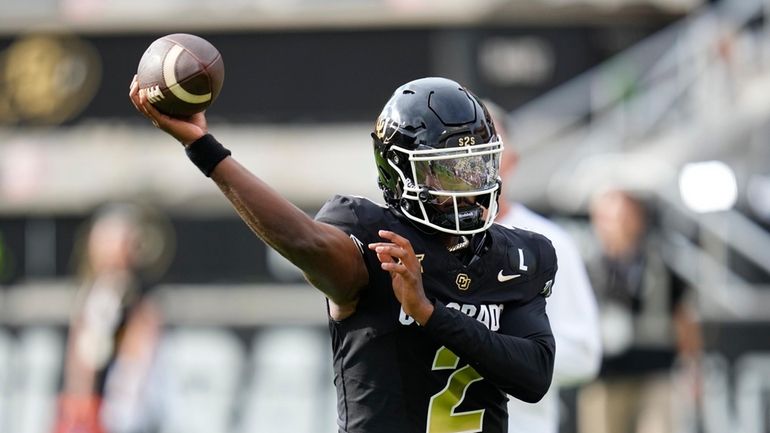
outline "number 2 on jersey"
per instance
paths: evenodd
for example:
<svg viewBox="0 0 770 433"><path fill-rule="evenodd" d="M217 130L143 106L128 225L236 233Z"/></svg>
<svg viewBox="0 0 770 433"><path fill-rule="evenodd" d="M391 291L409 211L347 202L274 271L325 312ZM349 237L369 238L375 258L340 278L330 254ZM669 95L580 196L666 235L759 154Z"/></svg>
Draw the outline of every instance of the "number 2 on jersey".
<svg viewBox="0 0 770 433"><path fill-rule="evenodd" d="M447 369L456 370L449 376L446 387L431 397L429 406L426 433L465 433L482 432L484 409L466 412L455 413L455 409L461 404L470 385L484 378L469 365L457 369L459 358L447 348L442 346L437 352L433 363L432 370L443 370Z"/></svg>

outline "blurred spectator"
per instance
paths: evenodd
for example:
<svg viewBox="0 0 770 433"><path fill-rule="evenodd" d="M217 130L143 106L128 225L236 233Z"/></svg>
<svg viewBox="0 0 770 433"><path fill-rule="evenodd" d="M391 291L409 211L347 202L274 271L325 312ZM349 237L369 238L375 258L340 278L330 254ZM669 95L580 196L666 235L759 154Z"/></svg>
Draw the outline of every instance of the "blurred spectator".
<svg viewBox="0 0 770 433"><path fill-rule="evenodd" d="M667 266L661 254L659 241L650 227L648 211L641 200L622 190L611 190L599 194L591 205L590 216L598 248L588 259L589 274L599 302L604 355L600 379L582 392L581 399L580 425L582 433L616 433L649 432L664 433L673 431L672 394L671 372L677 356L684 360L697 360L701 347L700 330L693 313L685 301L685 285Z"/></svg>
<svg viewBox="0 0 770 433"><path fill-rule="evenodd" d="M509 397L509 433L555 433L559 431L559 387L578 384L594 379L600 366L601 353L597 305L579 250L570 235L553 222L535 213L520 203L510 202L504 192L499 199L500 210L497 219L499 223L540 233L549 238L555 247L559 267L552 294L547 301L546 309L556 343L554 374L550 390L540 402L532 404ZM504 182L511 177L519 160L515 144L510 141L507 129L505 112L493 102L485 101L505 146L500 172ZM505 187L515 189L515 184L504 183Z"/></svg>
<svg viewBox="0 0 770 433"><path fill-rule="evenodd" d="M79 260L80 287L70 325L62 390L55 433L101 433L113 429L106 429L101 413L108 371L115 391L111 398L125 406L125 401L141 399L142 382L149 370L162 322L159 309L148 295L151 288L147 272L168 250L157 225L153 225L146 212L137 205L120 204L108 206L96 214L82 243Z"/></svg>

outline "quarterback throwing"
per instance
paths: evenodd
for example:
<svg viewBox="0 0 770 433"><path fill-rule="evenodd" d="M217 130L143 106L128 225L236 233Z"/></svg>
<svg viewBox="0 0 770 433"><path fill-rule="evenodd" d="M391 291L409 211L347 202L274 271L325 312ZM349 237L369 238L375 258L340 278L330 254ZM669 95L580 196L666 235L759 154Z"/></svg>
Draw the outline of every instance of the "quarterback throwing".
<svg viewBox="0 0 770 433"><path fill-rule="evenodd" d="M308 281L326 295L338 404L338 430L345 433L438 433L503 432L507 430L507 393L524 401L535 402L547 392L552 376L555 347L545 307L557 269L555 253L550 241L539 234L494 224L501 185L498 169L503 145L483 103L467 89L452 80L432 77L412 81L397 88L377 119L371 140L384 201L382 205L361 197L335 196L312 219L239 164L208 132L203 112L182 120L159 113L137 89L139 85L134 79L129 96L138 110L183 145L190 160L218 186L256 235L303 270Z"/></svg>

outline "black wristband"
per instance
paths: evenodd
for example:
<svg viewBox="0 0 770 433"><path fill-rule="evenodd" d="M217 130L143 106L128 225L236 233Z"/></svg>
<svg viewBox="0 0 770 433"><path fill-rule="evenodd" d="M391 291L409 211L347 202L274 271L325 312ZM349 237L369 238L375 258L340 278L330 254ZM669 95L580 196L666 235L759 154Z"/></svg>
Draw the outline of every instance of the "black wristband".
<svg viewBox="0 0 770 433"><path fill-rule="evenodd" d="M202 173L208 177L214 169L222 160L231 155L231 152L220 143L210 134L206 134L195 141L186 147L186 153L189 159L200 169Z"/></svg>

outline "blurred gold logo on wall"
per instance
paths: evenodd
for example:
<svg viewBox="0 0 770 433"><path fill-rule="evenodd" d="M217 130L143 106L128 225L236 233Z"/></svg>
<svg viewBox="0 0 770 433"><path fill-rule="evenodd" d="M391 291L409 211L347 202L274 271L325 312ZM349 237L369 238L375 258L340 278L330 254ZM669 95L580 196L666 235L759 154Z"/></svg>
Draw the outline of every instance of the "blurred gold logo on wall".
<svg viewBox="0 0 770 433"><path fill-rule="evenodd" d="M4 51L0 53L0 123L17 123L58 124L74 118L90 103L99 86L101 75L101 63L99 55L93 47L84 41L69 35L40 35L24 36L15 41Z"/></svg>

